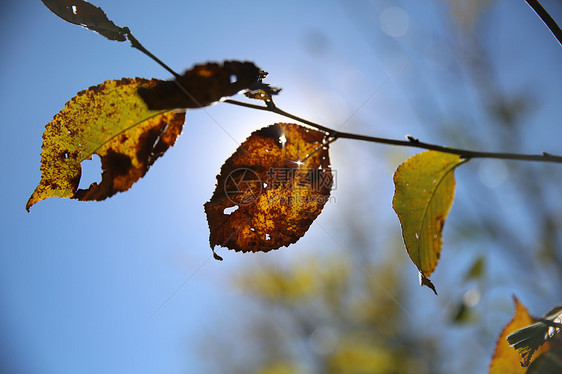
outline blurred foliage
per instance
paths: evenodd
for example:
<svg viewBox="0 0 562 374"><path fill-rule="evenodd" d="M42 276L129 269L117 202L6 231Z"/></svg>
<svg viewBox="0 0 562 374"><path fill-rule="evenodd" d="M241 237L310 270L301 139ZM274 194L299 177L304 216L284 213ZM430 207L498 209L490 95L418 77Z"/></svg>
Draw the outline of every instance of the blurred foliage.
<svg viewBox="0 0 562 374"><path fill-rule="evenodd" d="M364 183L368 187L353 189L357 206L340 207L339 220L351 238L348 245L353 257L346 255L328 257L323 250L321 259L301 259L292 265L268 264L249 270L239 281L240 287L259 301L259 311L250 324L246 338L261 348L243 360L221 363L233 373L289 372L294 373L483 373L490 363L499 333L512 316L512 294L517 293L532 312L559 302L562 298L559 282L562 277L562 196L559 191L562 181L559 165L509 162L502 163L506 183L493 187L485 185L480 174L484 163L474 160L458 171L457 198L446 228L444 253L459 260L454 266L437 268L434 281L441 292L439 298L421 298L419 288L405 287L404 280L411 276L412 267L405 265L405 256L391 255L398 249L391 236L400 234L393 229L397 223L384 212L373 205L371 182ZM386 4L342 1L342 6L377 56L393 53L410 58L415 77L404 89L412 99L411 106L432 141L461 147L502 151L542 151L541 145L549 140L532 131L541 119L534 116L551 87L543 87L530 72L528 76L517 70L515 61L501 60L493 49L501 45L494 23L500 6L509 2L485 0L445 0L435 3L437 17L416 29L416 38L390 38L372 29ZM448 86L426 84L432 77L414 63L423 48L422 37L451 49L452 62L445 74L435 73L434 79L455 82ZM396 151L376 149L377 159L396 157ZM559 351L553 350L540 364L556 360ZM403 0L391 3L407 10L412 4ZM507 84L502 79L515 76L518 81ZM409 314L405 313L397 302L406 306ZM247 340L239 349L244 349L250 344ZM358 115L352 121L362 123ZM373 209L365 210L366 201ZM371 234L376 226L377 237ZM386 293L375 279L385 286Z"/></svg>
<svg viewBox="0 0 562 374"><path fill-rule="evenodd" d="M399 302L404 293L404 285L400 277L403 261L396 256L374 263L353 264L347 256L333 254L320 258L311 258L284 265L266 264L239 277L237 284L243 291L260 302L264 319L255 320L247 327L244 336L252 338L262 350L258 356L251 355L236 362L223 362L223 366L219 371L227 370L232 373L278 374L291 373L403 373L407 372L428 373L437 372L430 363L434 360L436 342L428 338L422 338L412 333L412 326L408 321L408 312Z"/></svg>

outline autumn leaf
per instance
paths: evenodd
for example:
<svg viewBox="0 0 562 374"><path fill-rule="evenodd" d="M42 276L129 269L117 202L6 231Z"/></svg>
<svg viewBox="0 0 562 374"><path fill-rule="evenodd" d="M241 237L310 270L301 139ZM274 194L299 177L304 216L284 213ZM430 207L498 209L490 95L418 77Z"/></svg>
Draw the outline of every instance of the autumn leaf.
<svg viewBox="0 0 562 374"><path fill-rule="evenodd" d="M527 369L520 364L521 358L517 350L511 347L506 338L516 331L536 322L536 319L531 316L523 304L514 296L515 309L515 313L513 318L505 327L502 331L497 341L495 351L490 366L489 374L512 374L525 373ZM523 363L526 367L529 365L533 351L527 356L525 356ZM538 354L548 350L548 342L538 349Z"/></svg>
<svg viewBox="0 0 562 374"><path fill-rule="evenodd" d="M544 352L536 357L529 366L526 373L529 374L560 373L562 373L562 335L556 335L553 339L549 341L550 346L548 351Z"/></svg>
<svg viewBox="0 0 562 374"><path fill-rule="evenodd" d="M273 96L278 94L281 90L281 88L272 86L261 82L257 82L257 83L249 87L244 93L245 96L252 99L261 100L265 102L271 102Z"/></svg>
<svg viewBox="0 0 562 374"><path fill-rule="evenodd" d="M153 87L144 87L139 90L139 94L151 110L162 110L178 108L199 108L210 104L224 97L233 95L256 84L264 74L253 62L226 61L222 63L209 63L198 65L187 71L180 77L175 80L167 81L162 81Z"/></svg>
<svg viewBox="0 0 562 374"><path fill-rule="evenodd" d="M213 195L205 207L210 230L210 244L212 248L217 245L243 252L265 252L295 243L298 239L304 235L312 223L321 212L330 195L333 179L331 170L325 133L294 124L279 123L255 131L223 165L217 179L217 185Z"/></svg>
<svg viewBox="0 0 562 374"><path fill-rule="evenodd" d="M47 124L44 132L41 159L42 179L25 206L28 211L33 204L51 196L69 197L81 200L102 200L119 192L126 191L139 179L145 175L149 168L175 141L182 129L186 113L179 111L151 111L136 93L139 87L151 87L157 84L157 80L123 78L119 80L110 80L80 92ZM91 158L94 153L100 156L103 171L100 184L92 183L87 190L78 189L81 173L81 162Z"/></svg>
<svg viewBox="0 0 562 374"><path fill-rule="evenodd" d="M84 0L41 0L47 8L61 18L70 23L82 26L94 31L111 40L122 41L127 40L128 29L117 26L108 18L102 9Z"/></svg>
<svg viewBox="0 0 562 374"><path fill-rule="evenodd" d="M433 272L438 262L442 246L442 232L445 221L453 202L455 189L454 168L464 161L457 155L432 151L427 151L413 156L399 166L394 175L395 191L393 202L393 207L400 220L404 242L410 258L419 270L420 284L428 286L436 293L435 287L427 277Z"/></svg>
<svg viewBox="0 0 562 374"><path fill-rule="evenodd" d="M511 347L516 348L523 360L522 365L524 366L528 366L535 351L547 341L558 335L562 329L562 307L556 307L548 313L542 318L533 323L518 330L507 336L507 340Z"/></svg>
<svg viewBox="0 0 562 374"><path fill-rule="evenodd" d="M253 84L247 88L244 92L245 96L252 99L261 100L267 103L272 103L272 97L280 92L282 88L272 86L269 84L263 83L263 79L269 74L264 71L260 71L260 75L258 81Z"/></svg>

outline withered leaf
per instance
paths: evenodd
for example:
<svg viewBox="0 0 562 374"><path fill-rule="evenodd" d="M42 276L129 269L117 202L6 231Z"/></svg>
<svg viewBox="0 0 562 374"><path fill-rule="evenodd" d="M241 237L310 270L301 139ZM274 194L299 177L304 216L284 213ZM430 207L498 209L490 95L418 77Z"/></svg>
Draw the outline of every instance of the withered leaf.
<svg viewBox="0 0 562 374"><path fill-rule="evenodd" d="M198 108L206 106L224 97L231 96L242 90L250 87L259 81L262 73L258 67L251 62L231 61L225 61L221 63L209 63L198 65L187 71L179 78L169 81L162 81L154 87L144 87L139 89L139 94L151 110L162 110L180 108Z"/></svg>
<svg viewBox="0 0 562 374"><path fill-rule="evenodd" d="M245 96L252 99L261 100L267 102L272 101L272 96L277 95L281 90L281 88L272 86L269 84L264 83L260 80L248 88L244 93Z"/></svg>
<svg viewBox="0 0 562 374"><path fill-rule="evenodd" d="M41 180L26 205L27 211L35 203L49 197L69 197L81 200L102 200L119 192L126 191L139 179L145 175L149 168L175 141L182 129L185 118L184 111L153 111L148 109L145 104L136 93L139 86L155 86L159 81L153 80L124 78L120 80L110 80L80 92L47 124L44 132L41 159ZM92 183L87 190L78 189L81 173L81 161L91 158L94 153L100 156L103 171L100 184Z"/></svg>
<svg viewBox="0 0 562 374"><path fill-rule="evenodd" d="M278 123L254 132L223 165L217 179L217 185L211 200L204 205L210 230L210 244L212 248L217 245L244 252L265 252L295 243L302 237L319 214L328 200L333 182L325 133L294 124Z"/></svg>
<svg viewBox="0 0 562 374"><path fill-rule="evenodd" d="M525 306L514 296L515 310L514 317L505 327L502 331L497 341L495 351L489 369L489 374L507 374L526 373L526 367L530 364L532 356L536 349L522 351L520 357L518 351L512 348L506 339L511 334L536 322L538 320L531 316ZM538 354L548 350L548 343L544 343L538 350ZM520 363L521 357L524 360Z"/></svg>
<svg viewBox="0 0 562 374"><path fill-rule="evenodd" d="M111 40L122 41L126 41L128 30L118 26L108 19L106 15L102 9L84 0L41 0L47 8L61 18L70 23L82 26L94 31Z"/></svg>
<svg viewBox="0 0 562 374"><path fill-rule="evenodd" d="M522 364L524 366L528 366L535 351L544 344L562 331L562 307L556 307L548 313L542 318L527 326L523 327L507 336L507 340L510 345L518 351L523 359Z"/></svg>

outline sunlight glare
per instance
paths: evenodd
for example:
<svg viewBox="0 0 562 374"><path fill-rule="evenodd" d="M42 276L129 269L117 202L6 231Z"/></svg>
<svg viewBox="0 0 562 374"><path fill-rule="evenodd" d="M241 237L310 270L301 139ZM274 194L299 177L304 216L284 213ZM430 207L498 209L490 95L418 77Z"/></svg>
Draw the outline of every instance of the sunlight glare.
<svg viewBox="0 0 562 374"><path fill-rule="evenodd" d="M284 133L279 137L280 144L281 142L282 147L284 147L287 141L287 140Z"/></svg>

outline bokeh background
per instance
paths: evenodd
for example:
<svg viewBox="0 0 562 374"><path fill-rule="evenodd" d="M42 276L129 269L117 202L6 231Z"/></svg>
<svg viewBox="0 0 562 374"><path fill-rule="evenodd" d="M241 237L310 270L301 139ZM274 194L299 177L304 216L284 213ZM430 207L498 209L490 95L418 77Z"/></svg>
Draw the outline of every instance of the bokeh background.
<svg viewBox="0 0 562 374"><path fill-rule="evenodd" d="M0 4L0 210L0 371L8 373L262 373L479 373L487 371L497 336L512 315L514 294L537 316L562 302L562 165L475 159L457 170L457 196L445 228L442 258L432 277L440 296L418 285L417 272L403 247L398 221L391 207L394 168L417 151L343 139L331 145L331 160L338 177L332 200L299 243L265 254L241 254L218 249L224 262L212 260L203 205L211 196L221 164L253 130L285 119L275 115L225 104L188 112L182 137L134 188L105 201L88 203L53 198L40 202L27 213L24 205L40 179L40 154L43 128L76 92L106 80L124 77L170 78L163 69L126 43L113 42L57 18L39 1L9 1ZM152 52L179 72L197 63L230 59L251 60L270 73L266 81L284 88L275 102L283 109L326 126L349 132L402 139L408 134L428 142L480 150L562 154L562 48L523 0L333 1L121 1L95 0L117 25L130 27L135 36ZM82 187L99 179L99 160L85 161ZM543 5L561 23L562 1L542 0Z"/></svg>

